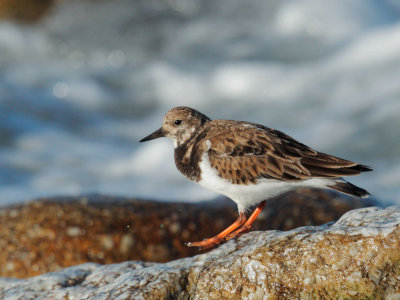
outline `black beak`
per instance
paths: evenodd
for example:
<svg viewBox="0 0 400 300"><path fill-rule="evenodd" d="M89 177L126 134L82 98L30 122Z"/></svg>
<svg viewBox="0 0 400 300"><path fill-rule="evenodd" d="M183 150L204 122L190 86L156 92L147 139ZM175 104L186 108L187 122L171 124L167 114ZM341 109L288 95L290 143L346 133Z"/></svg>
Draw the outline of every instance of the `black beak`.
<svg viewBox="0 0 400 300"><path fill-rule="evenodd" d="M157 130L144 138L139 141L140 142L144 142L158 138L163 137L165 137L165 134L161 127L160 129Z"/></svg>

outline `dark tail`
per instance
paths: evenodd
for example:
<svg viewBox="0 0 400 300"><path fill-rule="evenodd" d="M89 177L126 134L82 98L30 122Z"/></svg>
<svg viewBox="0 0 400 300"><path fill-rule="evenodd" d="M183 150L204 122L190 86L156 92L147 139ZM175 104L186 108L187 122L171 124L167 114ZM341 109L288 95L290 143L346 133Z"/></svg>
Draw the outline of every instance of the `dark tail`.
<svg viewBox="0 0 400 300"><path fill-rule="evenodd" d="M340 192L350 195L363 198L366 198L370 195L369 192L346 181L342 179L338 179L335 184L327 186L328 187Z"/></svg>

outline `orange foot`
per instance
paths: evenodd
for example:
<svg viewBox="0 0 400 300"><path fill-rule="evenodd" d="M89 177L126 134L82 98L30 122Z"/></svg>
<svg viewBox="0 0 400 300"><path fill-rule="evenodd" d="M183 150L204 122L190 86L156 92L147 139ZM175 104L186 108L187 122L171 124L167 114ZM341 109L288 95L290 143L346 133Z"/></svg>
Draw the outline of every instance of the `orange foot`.
<svg viewBox="0 0 400 300"><path fill-rule="evenodd" d="M240 213L236 221L223 231L217 235L211 238L202 241L196 242L189 242L185 244L189 247L199 247L199 250L211 248L221 243L229 240L246 232L250 230L252 225L261 211L262 211L266 204L266 202L264 199L257 207L248 219L246 217L244 213Z"/></svg>
<svg viewBox="0 0 400 300"><path fill-rule="evenodd" d="M240 213L239 216L236 221L223 231L217 235L211 238L202 241L196 242L189 242L185 244L189 247L200 247L200 250L210 248L216 245L217 245L223 241L225 237L234 231L241 226L246 222L246 217L244 213Z"/></svg>

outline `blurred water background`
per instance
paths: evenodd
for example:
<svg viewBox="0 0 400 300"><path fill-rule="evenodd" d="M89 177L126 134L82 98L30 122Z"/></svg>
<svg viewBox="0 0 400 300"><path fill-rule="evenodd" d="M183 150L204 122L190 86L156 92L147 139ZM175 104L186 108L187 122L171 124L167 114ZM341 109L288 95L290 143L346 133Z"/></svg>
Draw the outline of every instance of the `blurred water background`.
<svg viewBox="0 0 400 300"><path fill-rule="evenodd" d="M135 196L149 199L194 201L216 197L212 193L188 181L174 168L172 143L166 138L139 145L138 140L159 127L165 112L175 106L184 105L196 108L210 117L253 121L280 130L319 150L372 166L376 171L353 178L352 182L365 188L384 203L400 202L400 1L346 0L325 1L309 0L247 0L147 0L79 1L59 1L41 21L29 25L6 21L0 21L0 205L25 201L37 197L56 195L77 195L88 193Z"/></svg>

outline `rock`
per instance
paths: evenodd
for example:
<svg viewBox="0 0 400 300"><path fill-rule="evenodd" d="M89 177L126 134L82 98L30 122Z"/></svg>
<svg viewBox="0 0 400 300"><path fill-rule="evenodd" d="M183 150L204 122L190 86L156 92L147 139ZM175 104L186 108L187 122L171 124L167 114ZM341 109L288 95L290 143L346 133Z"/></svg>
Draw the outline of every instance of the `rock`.
<svg viewBox="0 0 400 300"><path fill-rule="evenodd" d="M400 299L400 207L381 208L371 207L351 211L342 216L338 222L315 227L303 227L284 232L278 231L251 232L231 241L208 253L165 263L126 262L112 265L85 264L27 279L14 279L0 278L0 298L5 299L60 299L64 298L73 299L221 299L338 299Z"/></svg>
<svg viewBox="0 0 400 300"><path fill-rule="evenodd" d="M10 19L15 20L21 22L31 22L36 21L42 17L52 6L56 1L56 0L20 0L0 0L0 19Z"/></svg>
<svg viewBox="0 0 400 300"><path fill-rule="evenodd" d="M161 262L194 255L200 253L197 249L189 248L183 244L188 241L195 241L215 235L233 222L237 216L237 211L233 202L225 199L198 203L170 203L98 196L46 199L0 209L0 276L24 278L87 262L106 264L130 260ZM336 193L319 190L304 189L269 200L266 208L256 221L254 229L259 230L273 229L286 230L305 225L319 225L336 219L348 210L370 204L364 200L344 197Z"/></svg>

